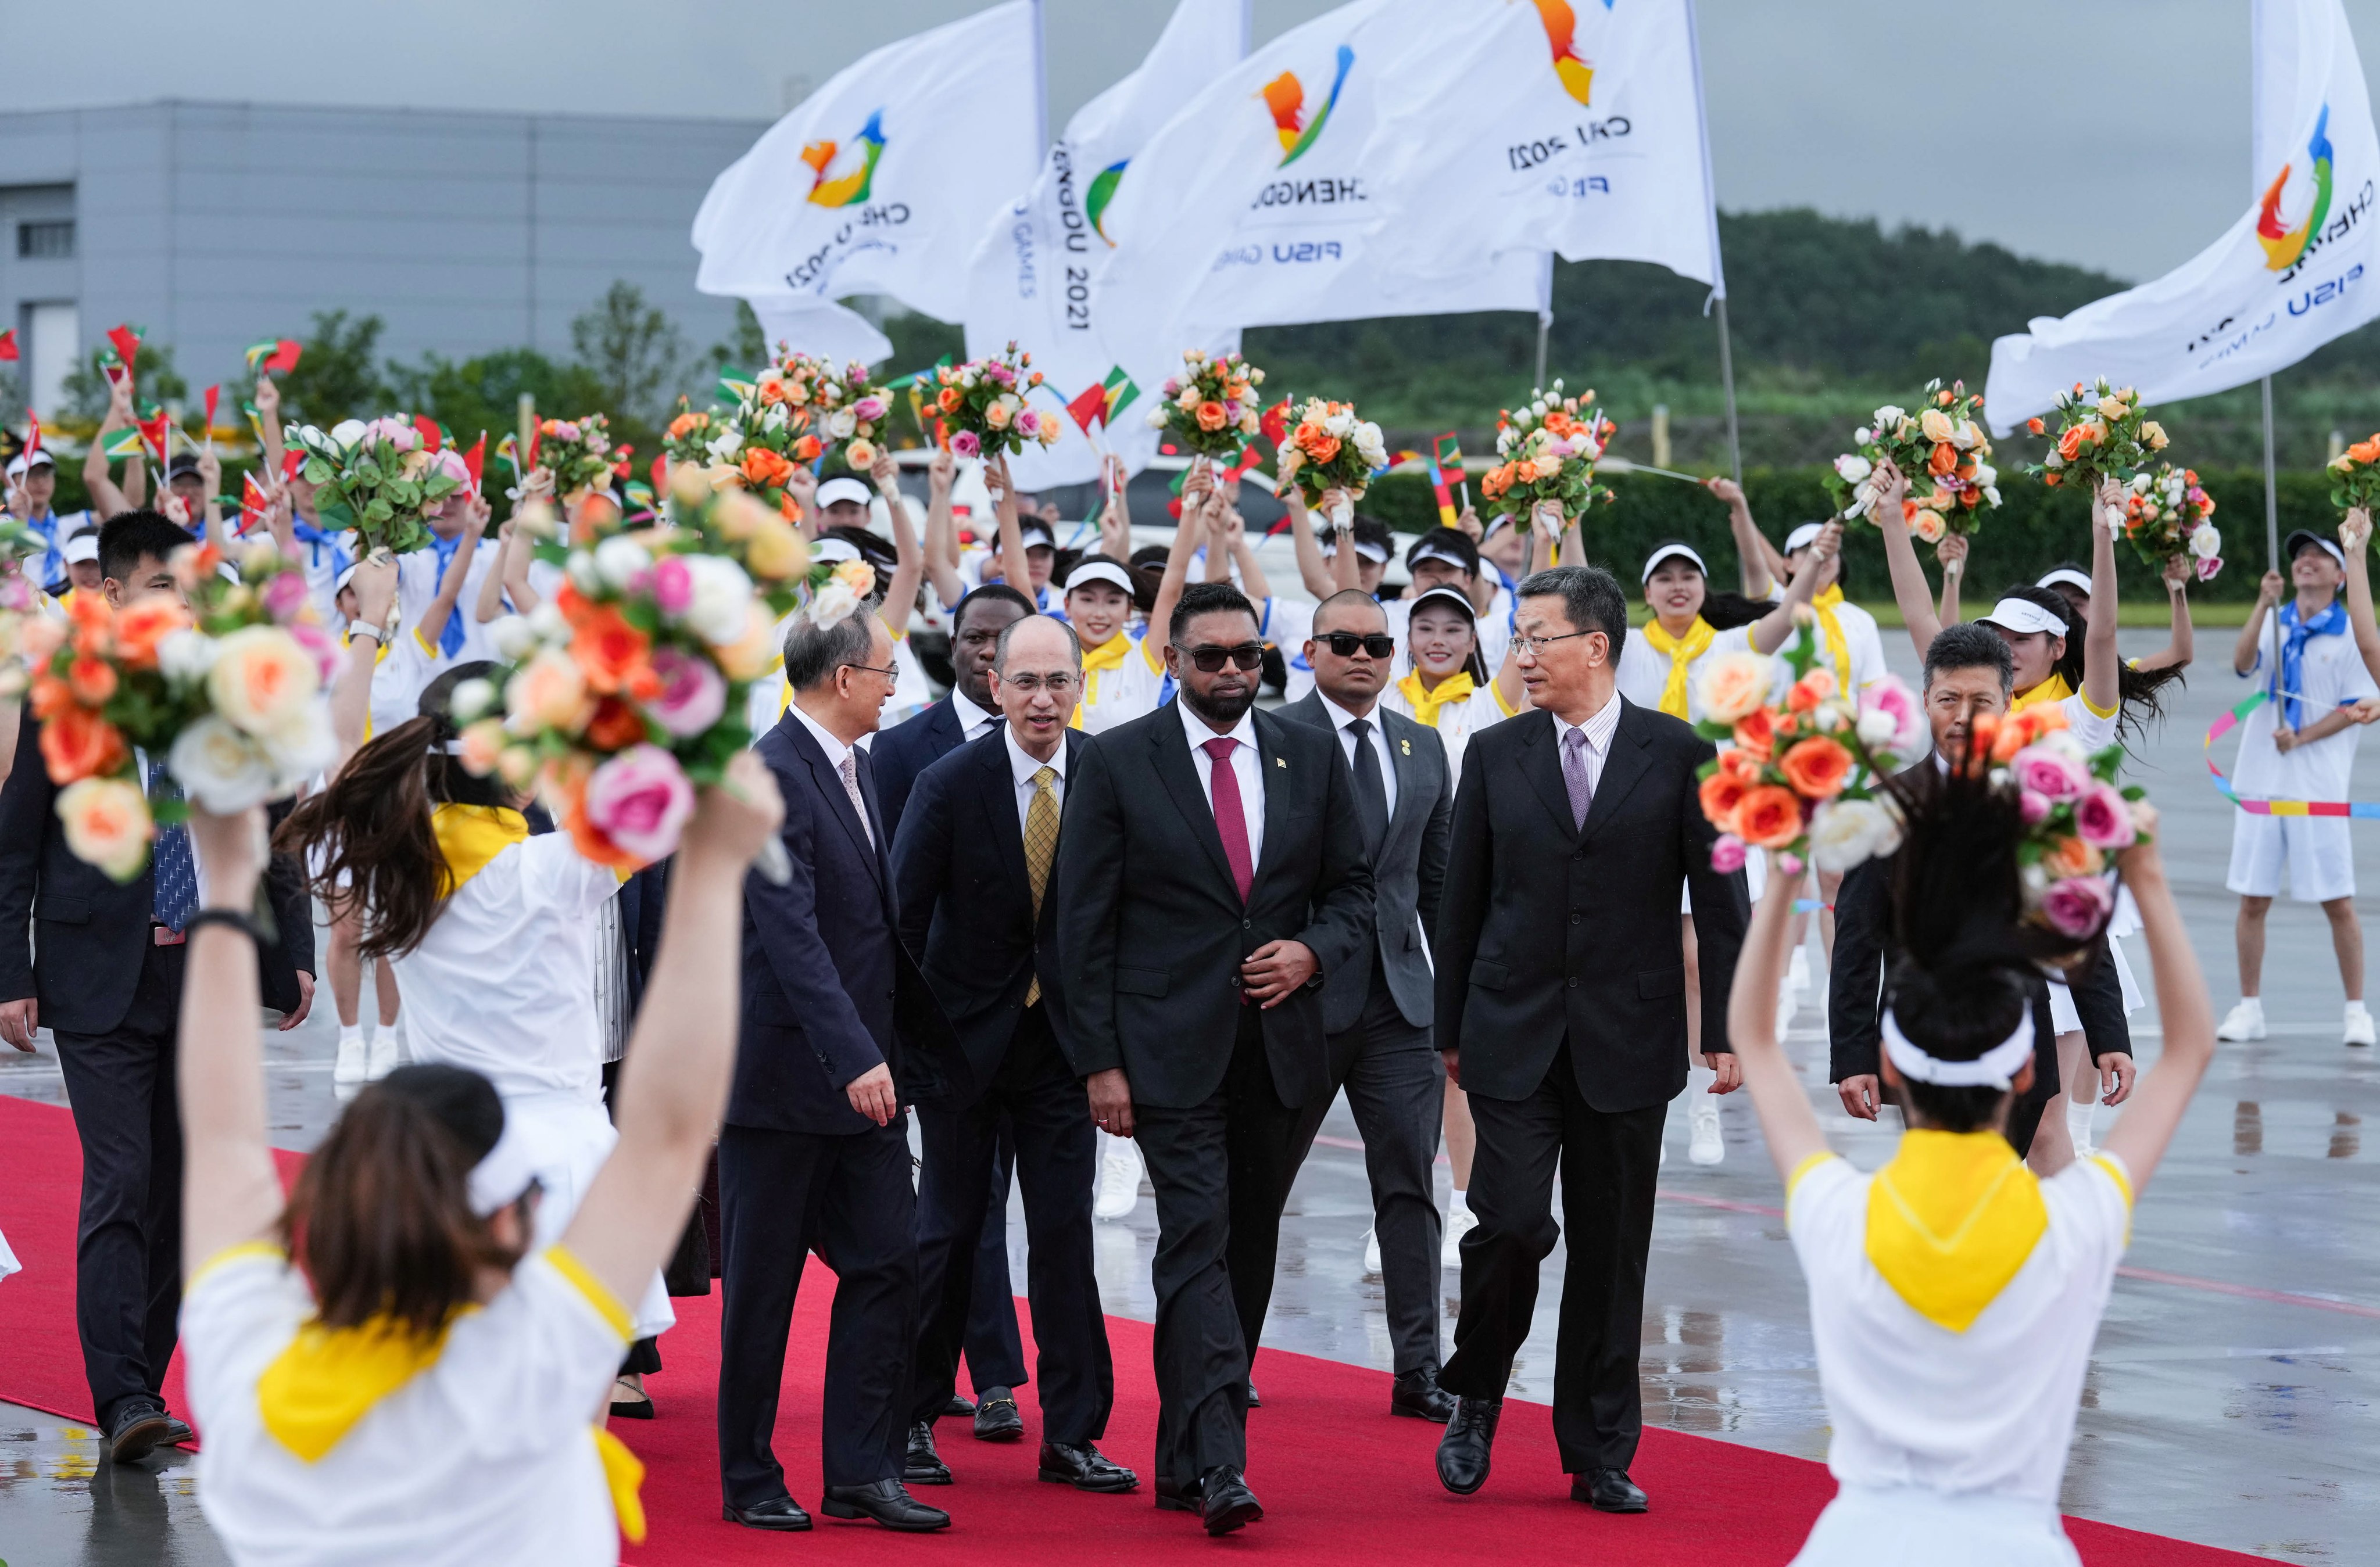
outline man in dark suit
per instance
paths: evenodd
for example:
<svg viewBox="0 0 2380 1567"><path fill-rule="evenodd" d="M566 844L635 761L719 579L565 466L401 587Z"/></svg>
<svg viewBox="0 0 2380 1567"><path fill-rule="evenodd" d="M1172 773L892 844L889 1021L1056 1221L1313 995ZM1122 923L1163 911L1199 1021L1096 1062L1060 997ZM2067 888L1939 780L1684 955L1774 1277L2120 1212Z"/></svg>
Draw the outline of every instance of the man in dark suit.
<svg viewBox="0 0 2380 1567"><path fill-rule="evenodd" d="M918 1196L921 1333L912 1380L907 1482L948 1484L953 1477L933 1448L932 1423L949 1404L968 1313L976 1248L992 1200L1006 1201L1005 1169L994 1191L995 1141L1004 1127L1012 1138L1029 1239L1028 1289L1041 1370L1041 1477L1092 1491L1128 1492L1137 1478L1097 1451L1113 1402L1113 1371L1094 1266L1092 1194L1098 1154L1086 1091L1056 1041L1061 986L1052 933L1057 903L1049 881L1059 844L1065 790L1088 740L1067 727L1083 687L1080 645L1064 622L1037 615L1014 621L1000 640L992 683L1004 724L929 768L918 779L894 852L904 936L957 1032L979 1094L970 1102L920 1107L923 1168Z"/></svg>
<svg viewBox="0 0 2380 1567"><path fill-rule="evenodd" d="M1442 742L1434 729L1378 706L1396 647L1380 604L1359 590L1347 590L1320 603L1304 653L1315 674L1317 690L1279 715L1333 734L1349 762L1373 876L1376 939L1371 953L1327 976L1322 994L1330 1067L1326 1090L1303 1107L1300 1163L1342 1087L1362 1134L1395 1369L1390 1413L1446 1422L1454 1401L1438 1387L1440 1221L1431 1184L1444 1103L1441 1067L1431 1047L1432 978L1424 935L1438 922L1454 791ZM1272 1275L1233 1273L1244 1334L1253 1352L1271 1290Z"/></svg>
<svg viewBox="0 0 2380 1567"><path fill-rule="evenodd" d="M1743 877L1710 869L1716 833L1699 806L1697 771L1715 749L1681 720L1629 703L1616 692L1615 669L1628 630L1626 601L1607 572L1562 566L1521 583L1513 643L1534 709L1472 736L1465 753L1436 948L1436 1038L1449 1072L1466 1091L1478 1138L1468 1200L1480 1223L1462 1243L1462 1307L1441 1384L1461 1401L1438 1453L1441 1483L1464 1495L1485 1483L1502 1394L1533 1317L1541 1262L1560 1236L1549 1205L1558 1163L1569 1229L1554 1384L1554 1430L1573 1498L1609 1512L1643 1513L1647 1500L1626 1474L1642 1432L1638 1374L1643 1290L1665 1112L1688 1076L1680 891L1690 886L1701 956L1703 1055L1725 1092L1739 1081L1723 1021L1749 910Z"/></svg>
<svg viewBox="0 0 2380 1567"><path fill-rule="evenodd" d="M890 838L897 844L907 802L918 777L945 755L1000 729L1002 717L990 686L997 645L1007 628L1034 611L1031 601L1016 588L994 582L967 592L953 613L952 660L958 681L950 693L908 720L879 733L868 751ZM1014 1145L1004 1127L998 1134L992 1179L999 1199L989 1205L972 1267L973 1287L964 1342L970 1377L979 1403L973 1412L976 1435L982 1440L1009 1442L1024 1433L1014 1391L1027 1380L1008 1262L1005 1204L1014 1165ZM953 1397L946 1405L948 1413L966 1413L965 1401Z"/></svg>
<svg viewBox="0 0 2380 1567"><path fill-rule="evenodd" d="M1060 1040L1087 1082L1096 1124L1112 1135L1137 1138L1155 1191L1160 1233L1152 1270L1159 1320L1153 1356L1161 1401L1156 1452L1160 1507L1199 1512L1209 1533L1227 1533L1263 1514L1245 1478L1248 1353L1232 1288L1235 1274L1273 1270L1272 1243L1297 1161L1301 1110L1328 1090L1329 1062L1321 985L1342 968L1369 962L1373 893L1348 766L1331 736L1253 710L1264 652L1252 606L1226 583L1186 587L1171 616L1165 657L1180 699L1103 734L1084 754L1072 785L1057 874L1059 937L1068 1024Z"/></svg>
<svg viewBox="0 0 2380 1567"><path fill-rule="evenodd" d="M905 1107L966 1088L965 1067L941 1011L900 939L888 838L858 740L870 731L897 679L890 637L878 615L859 611L825 629L799 621L786 635L783 672L795 693L786 716L757 744L787 802L783 836L792 874L782 886L756 874L747 882L741 1039L719 1151L723 1248L719 1414L725 1516L754 1528L808 1529L771 1449L786 1336L807 1252L815 1248L837 1275L822 1402L824 1508L832 1518L871 1517L895 1530L943 1528L949 1514L911 1499L901 1480L905 1390L917 1324L916 1221Z"/></svg>
<svg viewBox="0 0 2380 1567"><path fill-rule="evenodd" d="M161 1387L176 1341L181 1277L181 1141L175 1076L186 922L199 906L195 867L185 826L162 827L142 874L121 886L71 854L55 807L57 795L40 749L42 725L26 713L0 806L0 1040L30 1052L38 1027L52 1030L82 1148L83 1170L77 1250L77 1321L96 1420L115 1460L128 1463L161 1444L189 1440L190 1428L165 1410ZM268 879L278 941L260 950L261 997L294 1029L310 1010L314 969L310 907L296 866L285 856L275 858ZM102 592L117 607L152 592L179 593L167 561L192 536L154 511L119 513L101 532ZM152 793L174 790L161 757L145 758Z"/></svg>

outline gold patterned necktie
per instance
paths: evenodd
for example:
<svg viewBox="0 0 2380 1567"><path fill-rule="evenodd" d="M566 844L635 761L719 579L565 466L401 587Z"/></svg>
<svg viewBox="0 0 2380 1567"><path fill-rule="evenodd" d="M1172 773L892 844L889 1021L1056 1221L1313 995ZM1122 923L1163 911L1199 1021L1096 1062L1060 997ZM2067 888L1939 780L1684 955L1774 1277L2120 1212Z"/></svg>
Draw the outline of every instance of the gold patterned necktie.
<svg viewBox="0 0 2380 1567"><path fill-rule="evenodd" d="M1055 769L1046 765L1039 767L1031 777L1035 791L1027 808L1024 840L1036 929L1058 840L1060 810L1052 786L1058 776ZM1041 994L1038 973L1029 984L1026 1006L1036 1005Z"/></svg>

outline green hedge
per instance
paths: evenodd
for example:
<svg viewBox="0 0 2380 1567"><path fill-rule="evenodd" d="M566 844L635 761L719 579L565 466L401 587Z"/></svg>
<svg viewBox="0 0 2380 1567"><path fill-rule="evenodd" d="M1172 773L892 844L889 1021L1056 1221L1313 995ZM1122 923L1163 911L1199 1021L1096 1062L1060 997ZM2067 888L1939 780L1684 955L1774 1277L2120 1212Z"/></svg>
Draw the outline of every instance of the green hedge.
<svg viewBox="0 0 2380 1567"><path fill-rule="evenodd" d="M1651 547L1668 538L1686 538L1717 562L1735 558L1723 506L1696 485L1643 475L1613 475L1614 503L1596 510L1585 525L1590 556L1632 582ZM1990 514L1975 537L1968 575L1970 599L2016 581L2029 582L2062 560L2088 561L2088 504L2078 491L2047 488L2022 476L2003 476L2003 504ZM2193 597L2224 601L2252 601L2265 561L2264 485L2260 469L2201 472L2202 483L2217 503L2214 521L2223 536L2225 569L2213 582L2192 588ZM1765 533L1779 542L1794 524L1832 514L1822 468L1811 467L1751 470L1744 478L1748 500ZM1437 507L1426 476L1390 474L1374 482L1362 506L1398 532L1417 532L1437 524ZM2329 502L2329 480L2319 472L2281 474L2278 489L2279 531L2307 528L2333 536L2339 516ZM1846 592L1854 599L1889 601L1892 595L1880 543L1871 528L1859 524L1848 547ZM2157 574L2120 541L2117 550L2121 594L2128 598L2164 597ZM1920 555L1931 567L1931 551L1921 546Z"/></svg>

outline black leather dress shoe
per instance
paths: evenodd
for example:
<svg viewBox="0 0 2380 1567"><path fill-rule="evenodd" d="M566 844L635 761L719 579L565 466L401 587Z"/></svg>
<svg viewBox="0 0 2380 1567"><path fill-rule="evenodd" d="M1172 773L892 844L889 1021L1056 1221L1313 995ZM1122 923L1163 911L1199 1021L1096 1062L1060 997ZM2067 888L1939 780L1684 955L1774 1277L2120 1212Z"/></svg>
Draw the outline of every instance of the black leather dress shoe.
<svg viewBox="0 0 2380 1567"><path fill-rule="evenodd" d="M971 1418L978 1412L976 1404L954 1391L940 1413L940 1416Z"/></svg>
<svg viewBox="0 0 2380 1567"><path fill-rule="evenodd" d="M1501 1399L1492 1400L1457 1397L1453 1413L1437 1452L1437 1469L1442 1484L1457 1495L1471 1495L1479 1489L1489 1475L1492 1443L1500 1416Z"/></svg>
<svg viewBox="0 0 2380 1567"><path fill-rule="evenodd" d="M1203 1500L1203 1484L1195 1481L1185 1488L1160 1477L1156 1483L1155 1491L1156 1506L1162 1511L1200 1511Z"/></svg>
<svg viewBox="0 0 2380 1567"><path fill-rule="evenodd" d="M1255 1408L1262 1407L1262 1402L1255 1385L1252 1381L1247 1385L1246 1393L1246 1407Z"/></svg>
<svg viewBox="0 0 2380 1567"><path fill-rule="evenodd" d="M826 1489L821 1508L828 1517L842 1520L870 1518L890 1529L905 1532L928 1532L947 1527L952 1520L946 1512L915 1501L900 1481L886 1479L861 1486L831 1486Z"/></svg>
<svg viewBox="0 0 2380 1567"><path fill-rule="evenodd" d="M727 1505L722 1508L723 1520L751 1528L779 1532L803 1532L813 1528L811 1516L789 1495L781 1495L747 1508Z"/></svg>
<svg viewBox="0 0 2380 1567"><path fill-rule="evenodd" d="M1238 1470L1226 1465L1211 1470L1203 1477L1201 1509L1203 1525L1209 1536L1222 1536L1264 1517L1262 1506Z"/></svg>
<svg viewBox="0 0 2380 1567"><path fill-rule="evenodd" d="M1395 1416L1421 1418L1443 1425L1449 1423L1454 1412L1457 1401L1438 1385L1436 1368L1426 1366L1397 1374L1392 1387L1390 1413Z"/></svg>
<svg viewBox="0 0 2380 1567"><path fill-rule="evenodd" d="M157 1404L142 1397L128 1400L118 1407L104 1429L111 1460L127 1465L144 1457L160 1445L173 1439L169 1434L175 1423Z"/></svg>
<svg viewBox="0 0 2380 1567"><path fill-rule="evenodd" d="M990 1441L1012 1441L1019 1440L1024 1434L1024 1424L1011 1389L994 1387L986 1389L974 1413L974 1434L977 1440Z"/></svg>
<svg viewBox="0 0 2380 1567"><path fill-rule="evenodd" d="M1647 1494L1633 1482L1624 1469L1606 1467L1572 1478L1571 1494L1573 1501L1586 1501L1598 1511L1615 1513L1643 1513L1648 1510Z"/></svg>
<svg viewBox="0 0 2380 1567"><path fill-rule="evenodd" d="M1087 1441L1078 1444L1043 1442L1039 1448L1038 1478L1042 1481L1069 1484L1076 1489L1095 1493L1122 1493L1136 1489L1137 1475L1099 1452L1093 1444Z"/></svg>
<svg viewBox="0 0 2380 1567"><path fill-rule="evenodd" d="M196 1434L191 1427L181 1419L168 1413L166 1416L167 1428L166 1432L161 1440L160 1445L176 1445L195 1440Z"/></svg>
<svg viewBox="0 0 2380 1567"><path fill-rule="evenodd" d="M905 1485L949 1485L953 1483L953 1472L940 1457L934 1443L932 1423L919 1420L909 1428L902 1479Z"/></svg>

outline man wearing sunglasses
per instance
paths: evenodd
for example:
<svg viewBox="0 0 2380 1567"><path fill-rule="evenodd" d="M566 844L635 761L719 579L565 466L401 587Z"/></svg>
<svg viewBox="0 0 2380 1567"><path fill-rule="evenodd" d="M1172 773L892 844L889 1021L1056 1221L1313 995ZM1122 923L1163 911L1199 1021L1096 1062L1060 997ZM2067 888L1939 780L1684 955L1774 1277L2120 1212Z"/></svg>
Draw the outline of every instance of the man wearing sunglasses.
<svg viewBox="0 0 2380 1567"><path fill-rule="evenodd" d="M1160 1234L1152 1270L1159 1324L1153 1353L1161 1404L1155 1452L1159 1506L1199 1513L1209 1534L1226 1534L1263 1515L1244 1475L1249 1352L1232 1287L1238 1276L1272 1273L1280 1218L1301 1149L1301 1112L1330 1091L1324 980L1371 959L1373 892L1352 775L1334 738L1317 728L1254 711L1263 650L1253 607L1235 587L1220 583L1186 586L1171 617L1165 657L1178 699L1097 738L1071 777L1055 880L1066 1027L1060 1033L1101 1130L1137 1139L1157 1193Z"/></svg>
<svg viewBox="0 0 2380 1567"><path fill-rule="evenodd" d="M1365 1266L1381 1275L1394 1359L1390 1413L1446 1423L1454 1401L1438 1388L1440 1222L1431 1180L1441 1125L1442 1073L1431 1043L1432 979L1426 935L1437 925L1454 792L1444 747L1438 732L1378 705L1397 651L1383 605L1356 589L1325 598L1304 652L1315 673L1316 691L1281 709L1280 716L1333 735L1349 763L1374 881L1375 939L1371 951L1328 976L1322 994L1330 1067L1327 1089L1305 1105L1298 1148L1301 1162L1337 1092L1343 1087L1362 1137L1376 1219ZM1261 1323L1272 1279L1233 1275L1244 1323Z"/></svg>

